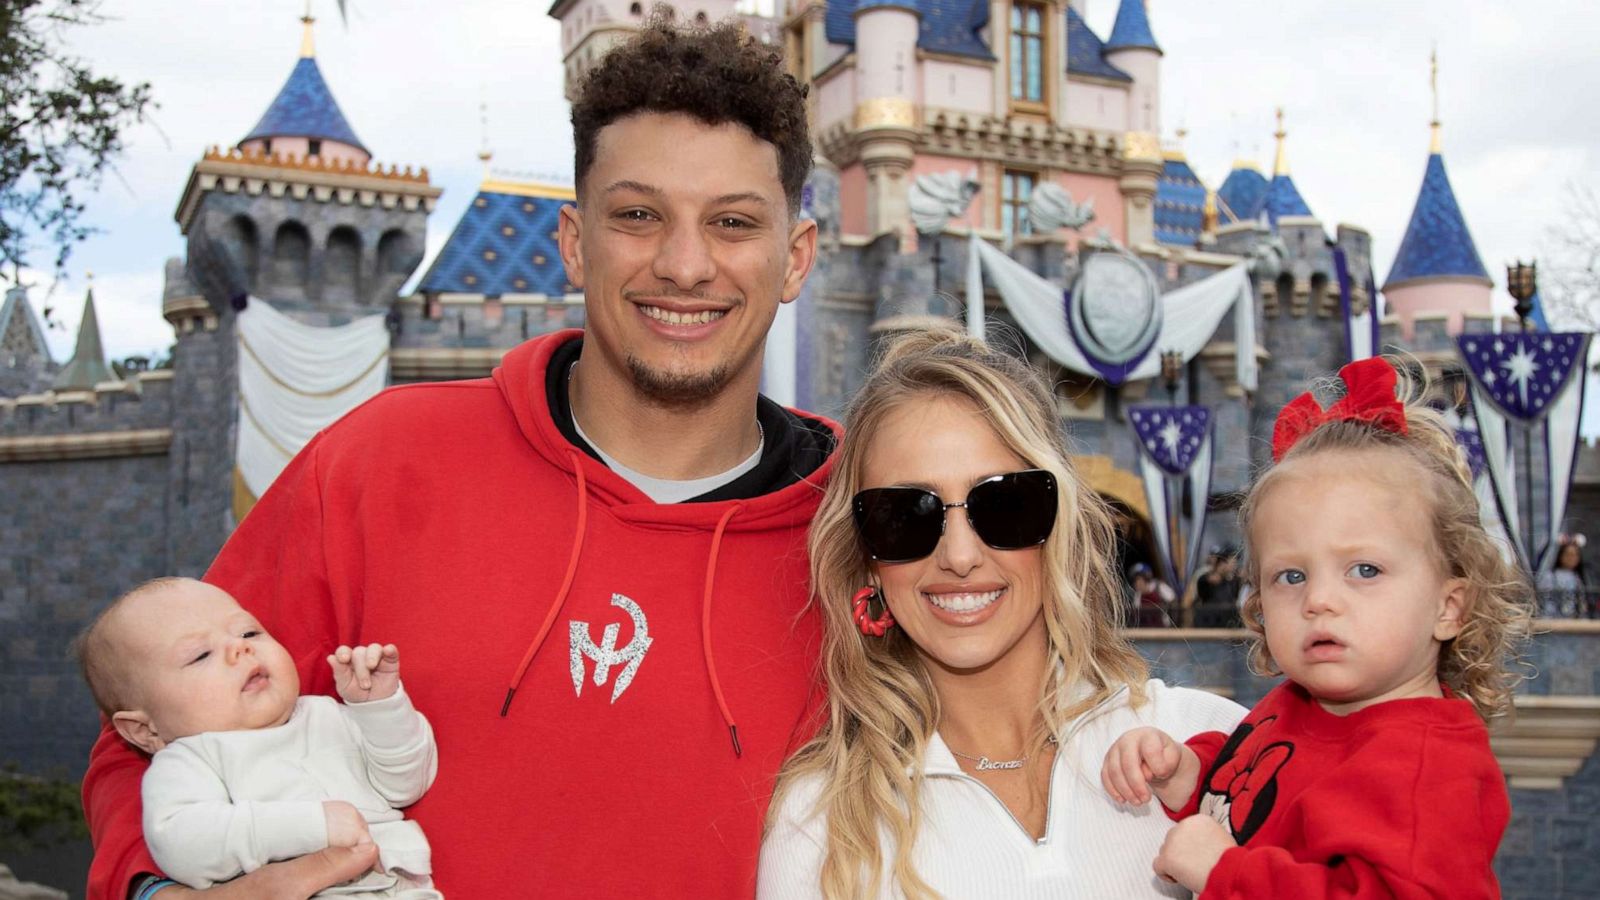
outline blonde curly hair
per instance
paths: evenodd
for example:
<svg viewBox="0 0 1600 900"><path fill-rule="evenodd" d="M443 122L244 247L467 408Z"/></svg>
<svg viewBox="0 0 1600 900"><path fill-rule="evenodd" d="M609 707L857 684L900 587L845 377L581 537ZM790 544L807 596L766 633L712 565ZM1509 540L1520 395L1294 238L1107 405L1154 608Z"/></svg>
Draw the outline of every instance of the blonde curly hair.
<svg viewBox="0 0 1600 900"><path fill-rule="evenodd" d="M1050 470L1059 486L1056 526L1042 549L1044 619L1052 665L1035 689L1041 722L1024 752L1034 755L1075 716L1126 687L1132 706L1144 703L1147 666L1117 629L1122 589L1111 562L1114 532L1107 506L1073 470L1048 386L1026 362L958 332L939 330L912 334L896 341L881 358L850 406L840 456L809 535L812 593L823 619L822 675L827 685L826 717L819 730L782 768L769 812L768 828L783 807L783 797L798 781L814 779L822 786L812 811L826 816L826 845L819 885L827 898L872 898L892 893L879 874L886 869L900 897L915 900L936 896L911 863L921 815L922 760L941 716L939 698L909 638L897 627L881 638L864 638L852 618L852 594L871 579L871 564L857 534L850 503L862 484L865 462L883 422L896 410L940 396L969 400L1003 443L1031 467ZM893 859L881 839L891 839Z"/></svg>
<svg viewBox="0 0 1600 900"><path fill-rule="evenodd" d="M1323 452L1384 449L1401 455L1415 466L1423 480L1422 495L1430 506L1434 554L1445 572L1468 583L1457 637L1441 643L1437 667L1440 680L1459 696L1469 700L1485 722L1509 713L1513 690L1524 678L1516 663L1531 626L1532 585L1522 571L1507 560L1500 546L1484 529L1468 463L1443 415L1422 402L1430 387L1425 373L1418 378L1404 361L1388 356L1383 359L1397 372L1397 397L1403 404L1408 433L1402 434L1357 420L1329 420L1298 439L1275 466L1262 473L1252 486L1240 512L1245 547L1241 567L1248 589L1242 617L1255 636L1250 655L1251 669L1266 676L1282 674L1267 645L1260 589L1259 556L1251 523L1285 465Z"/></svg>

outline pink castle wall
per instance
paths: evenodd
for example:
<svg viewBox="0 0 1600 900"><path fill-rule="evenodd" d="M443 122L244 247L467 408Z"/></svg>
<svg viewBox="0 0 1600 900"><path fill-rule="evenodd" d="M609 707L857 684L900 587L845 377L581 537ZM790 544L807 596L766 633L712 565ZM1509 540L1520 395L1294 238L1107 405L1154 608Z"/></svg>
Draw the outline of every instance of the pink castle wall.
<svg viewBox="0 0 1600 900"><path fill-rule="evenodd" d="M1476 280L1440 278L1414 282L1384 291L1387 312L1400 316L1402 336L1408 340L1414 338L1414 320L1418 313L1448 313L1446 330L1451 334L1459 334L1463 327L1464 314L1469 313L1490 314L1492 287Z"/></svg>
<svg viewBox="0 0 1600 900"><path fill-rule="evenodd" d="M1124 200L1115 177L1080 173L1061 173L1055 179L1070 195L1075 202L1082 203L1085 199L1093 198L1095 218L1082 230L1082 235L1093 236L1104 228L1119 242L1126 244L1127 239ZM1068 249L1076 249L1079 237L1078 233L1066 232Z"/></svg>
<svg viewBox="0 0 1600 900"><path fill-rule="evenodd" d="M864 235L867 231L867 180L864 166L858 162L841 170L839 174L840 206L840 226L842 234L853 235Z"/></svg>

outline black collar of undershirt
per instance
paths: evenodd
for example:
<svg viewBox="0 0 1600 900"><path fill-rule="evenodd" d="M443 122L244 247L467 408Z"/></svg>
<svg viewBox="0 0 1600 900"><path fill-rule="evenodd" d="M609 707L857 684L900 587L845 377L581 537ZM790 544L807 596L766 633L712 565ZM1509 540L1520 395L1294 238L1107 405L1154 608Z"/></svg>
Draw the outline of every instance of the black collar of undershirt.
<svg viewBox="0 0 1600 900"><path fill-rule="evenodd" d="M763 453L756 466L732 481L684 502L710 502L753 498L769 494L800 481L821 466L834 448L833 431L824 422L793 413L766 397L757 395L757 415L764 437ZM581 357L583 339L576 338L555 348L546 370L545 384L548 403L556 426L567 441L603 465L604 461L597 451L577 433L571 406L568 387L572 365Z"/></svg>

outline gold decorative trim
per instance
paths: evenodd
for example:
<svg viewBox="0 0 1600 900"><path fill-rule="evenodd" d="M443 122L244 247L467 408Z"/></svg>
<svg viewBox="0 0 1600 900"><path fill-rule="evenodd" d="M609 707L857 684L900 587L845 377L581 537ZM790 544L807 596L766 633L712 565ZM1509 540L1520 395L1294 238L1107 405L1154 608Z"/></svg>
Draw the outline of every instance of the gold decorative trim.
<svg viewBox="0 0 1600 900"><path fill-rule="evenodd" d="M0 437L0 463L97 459L167 454L174 434L171 429L142 429L71 434Z"/></svg>
<svg viewBox="0 0 1600 900"><path fill-rule="evenodd" d="M916 129L916 115L915 108L909 99L894 97L881 97L865 100L857 105L854 115L854 126L858 130L889 128Z"/></svg>
<svg viewBox="0 0 1600 900"><path fill-rule="evenodd" d="M1159 136L1153 133L1130 131L1124 134L1125 159L1161 162L1163 158L1163 152Z"/></svg>
<svg viewBox="0 0 1600 900"><path fill-rule="evenodd" d="M497 193L536 198L575 201L575 191L574 187L531 182L523 182L499 179L485 179L478 188L480 193Z"/></svg>

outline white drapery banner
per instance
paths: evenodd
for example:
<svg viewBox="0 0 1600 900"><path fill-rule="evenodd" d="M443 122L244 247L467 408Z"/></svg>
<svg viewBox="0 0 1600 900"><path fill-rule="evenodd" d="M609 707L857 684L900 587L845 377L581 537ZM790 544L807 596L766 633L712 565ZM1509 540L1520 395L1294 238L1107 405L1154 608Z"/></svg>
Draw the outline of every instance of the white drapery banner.
<svg viewBox="0 0 1600 900"><path fill-rule="evenodd" d="M1129 380L1154 378L1160 374L1160 352L1178 351L1186 363L1195 357L1210 341L1224 315L1233 311L1236 377L1243 389L1254 392L1257 387L1256 339L1253 306L1247 267L1241 263L1200 281L1161 295L1163 322L1152 350L1130 375ZM1064 291L973 234L970 240L967 303L969 331L977 337L983 337L982 273L987 275L1027 337L1057 363L1074 372L1100 377L1068 331Z"/></svg>
<svg viewBox="0 0 1600 900"><path fill-rule="evenodd" d="M317 432L381 390L387 382L390 342L383 315L368 316L342 326L322 327L304 324L272 308L267 301L252 296L237 318L239 390L240 410L236 462L238 475L252 496L259 499L288 462Z"/></svg>

